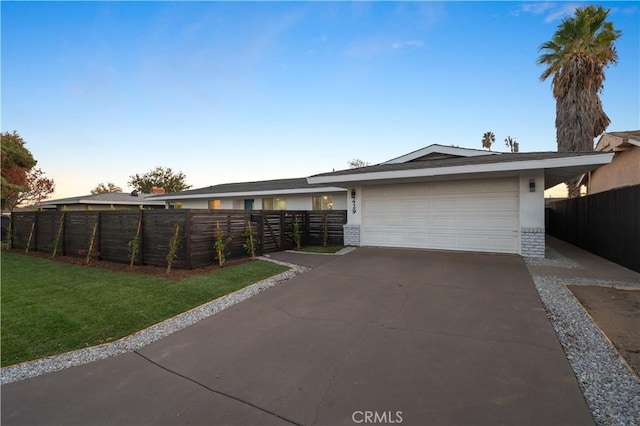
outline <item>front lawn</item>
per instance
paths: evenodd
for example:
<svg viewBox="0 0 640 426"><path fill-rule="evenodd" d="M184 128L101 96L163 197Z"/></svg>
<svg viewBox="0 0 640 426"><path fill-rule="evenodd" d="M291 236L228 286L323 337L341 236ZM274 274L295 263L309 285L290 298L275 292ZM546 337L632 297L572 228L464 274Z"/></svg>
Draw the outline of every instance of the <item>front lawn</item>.
<svg viewBox="0 0 640 426"><path fill-rule="evenodd" d="M224 295L266 278L285 271L286 267L263 261L253 261L216 270L207 274L188 278L177 281L153 277L58 263L53 261L3 251L1 262L1 365L5 366L20 362L113 341Z"/></svg>

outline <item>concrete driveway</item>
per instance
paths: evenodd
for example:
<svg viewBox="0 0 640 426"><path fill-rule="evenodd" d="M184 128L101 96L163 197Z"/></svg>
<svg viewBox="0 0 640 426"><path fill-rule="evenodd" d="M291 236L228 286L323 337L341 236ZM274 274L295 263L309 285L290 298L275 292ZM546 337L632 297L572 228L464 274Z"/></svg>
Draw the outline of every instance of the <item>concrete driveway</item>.
<svg viewBox="0 0 640 426"><path fill-rule="evenodd" d="M347 255L324 258L313 270L136 352L3 386L2 391L2 424L110 424L236 424L243 425L300 424L308 425L389 424L425 425L566 424L584 425L593 423L574 376L550 324L522 259L516 256L454 253L413 250L362 248Z"/></svg>

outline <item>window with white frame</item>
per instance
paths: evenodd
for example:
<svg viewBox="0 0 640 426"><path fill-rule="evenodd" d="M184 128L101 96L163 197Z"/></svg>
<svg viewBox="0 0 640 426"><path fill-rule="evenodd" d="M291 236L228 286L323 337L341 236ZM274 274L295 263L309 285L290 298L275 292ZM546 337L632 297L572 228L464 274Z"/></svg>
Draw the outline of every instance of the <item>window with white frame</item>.
<svg viewBox="0 0 640 426"><path fill-rule="evenodd" d="M312 210L332 210L333 206L333 197L330 195L324 195L320 196L312 196Z"/></svg>
<svg viewBox="0 0 640 426"><path fill-rule="evenodd" d="M262 198L262 206L263 210L286 210L287 206L287 198Z"/></svg>

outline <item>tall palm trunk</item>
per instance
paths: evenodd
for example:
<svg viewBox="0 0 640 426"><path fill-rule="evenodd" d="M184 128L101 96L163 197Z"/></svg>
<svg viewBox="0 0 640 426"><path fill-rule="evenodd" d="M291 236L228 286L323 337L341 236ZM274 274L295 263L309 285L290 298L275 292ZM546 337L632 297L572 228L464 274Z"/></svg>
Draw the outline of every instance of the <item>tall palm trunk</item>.
<svg viewBox="0 0 640 426"><path fill-rule="evenodd" d="M556 131L558 151L567 152L593 151L593 139L605 131L610 122L604 111L599 97L605 78L604 70L608 65L617 63L618 56L614 44L622 33L614 28L613 23L606 20L610 12L601 6L591 5L577 8L574 16L563 20L551 40L542 44L539 49L544 52L538 59L538 64L548 66L539 78L543 81L553 75L553 95L556 100ZM567 182L570 196L579 196L579 190L576 179Z"/></svg>
<svg viewBox="0 0 640 426"><path fill-rule="evenodd" d="M567 65L553 77L554 93L556 100L556 118L555 122L558 147L558 152L593 151L593 139L604 132L611 121L604 111L598 93L602 85L604 74L602 67L592 60L584 55L576 55L568 59Z"/></svg>

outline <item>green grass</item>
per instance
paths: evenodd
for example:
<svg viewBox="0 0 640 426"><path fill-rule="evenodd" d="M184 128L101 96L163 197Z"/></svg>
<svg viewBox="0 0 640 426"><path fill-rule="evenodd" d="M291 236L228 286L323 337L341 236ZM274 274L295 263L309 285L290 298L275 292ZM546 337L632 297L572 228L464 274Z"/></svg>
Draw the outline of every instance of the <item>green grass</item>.
<svg viewBox="0 0 640 426"><path fill-rule="evenodd" d="M3 366L116 340L161 321L268 277L286 271L286 267L263 261L248 262L214 271L208 274L175 281L152 277L58 263L50 260L3 252L1 262L1 365Z"/></svg>
<svg viewBox="0 0 640 426"><path fill-rule="evenodd" d="M325 246L327 247L319 246L309 246L307 247L303 247L300 251L312 253L335 253L339 251L345 247L343 246Z"/></svg>

